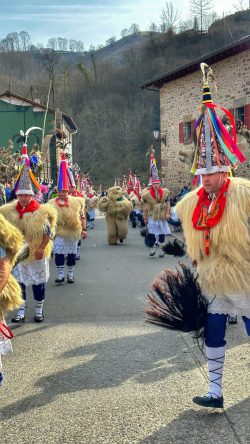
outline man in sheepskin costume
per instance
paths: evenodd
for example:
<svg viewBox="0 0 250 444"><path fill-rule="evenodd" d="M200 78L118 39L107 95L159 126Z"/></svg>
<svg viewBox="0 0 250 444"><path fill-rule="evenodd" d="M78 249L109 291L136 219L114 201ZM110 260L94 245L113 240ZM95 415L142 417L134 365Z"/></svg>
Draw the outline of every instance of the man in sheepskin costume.
<svg viewBox="0 0 250 444"><path fill-rule="evenodd" d="M6 341L2 340L5 335L10 339L9 332L6 328L4 317L4 314L9 310L17 309L23 302L21 295L21 287L12 275L11 270L23 243L23 238L20 232L1 215L0 216L0 385L2 384L3 376L1 370L2 370L1 355L5 355L9 351L3 346Z"/></svg>
<svg viewBox="0 0 250 444"><path fill-rule="evenodd" d="M155 256L157 248L159 248L159 257L164 257L164 252L162 248L165 242L165 236L171 234L171 232L167 221L170 217L170 211L169 190L161 187L153 149L150 145L150 158L151 156L150 165L150 187L146 188L141 194L143 205L143 218L144 222L147 227L148 234L146 236L145 241L150 250L149 254L151 257Z"/></svg>
<svg viewBox="0 0 250 444"><path fill-rule="evenodd" d="M205 64L201 64L204 82L201 115L196 122L197 148L193 168L194 174L202 176L202 185L199 189L189 193L177 204L176 209L182 223L188 253L196 268L199 282L204 293L209 301L207 319L205 327L205 341L210 383L208 393L204 396L197 396L192 400L200 406L223 408L222 378L225 355L225 334L228 314L241 315L245 324L247 334L250 335L250 229L249 225L250 209L250 181L240 178L228 177L228 173L236 164L245 160L243 155L236 145L236 134L233 116L226 110L222 108L232 122L234 138L229 135L215 111L216 105L212 102L208 81L213 78L212 70Z"/></svg>
<svg viewBox="0 0 250 444"><path fill-rule="evenodd" d="M76 261L77 248L78 242L81 237L85 239L87 235L86 230L86 221L84 208L85 202L83 198L69 196L70 180L66 157L64 153L62 153L58 183L58 197L49 201L49 205L58 213L58 220L56 228L56 233L54 243L53 251L55 255L55 262L57 269L58 275L55 282L59 284L63 283L65 279L64 270L65 256L67 256L67 265L68 269L67 274L67 283L74 283L74 272Z"/></svg>
<svg viewBox="0 0 250 444"><path fill-rule="evenodd" d="M128 217L131 212L133 208L132 205L127 198L123 194L123 189L119 186L115 186L108 189L108 196L103 197L99 200L98 207L101 212L105 213L105 217L107 226L108 241L109 245L116 245L119 239L120 243L127 237L128 229Z"/></svg>
<svg viewBox="0 0 250 444"><path fill-rule="evenodd" d="M47 205L49 204L42 205L34 199L34 194L39 191L40 187L30 167L26 144L23 146L22 159L20 169L15 186L15 192L17 196L17 202L16 200L0 208L0 213L13 225L21 232L29 248L29 257L13 269L13 274L21 285L23 302L12 321L17 323L25 321L26 286L32 285L34 299L35 301L35 315L34 320L37 322L42 322L44 318L43 308L45 296L45 284L49 278L49 261L51 253L53 234L57 219L56 211Z"/></svg>

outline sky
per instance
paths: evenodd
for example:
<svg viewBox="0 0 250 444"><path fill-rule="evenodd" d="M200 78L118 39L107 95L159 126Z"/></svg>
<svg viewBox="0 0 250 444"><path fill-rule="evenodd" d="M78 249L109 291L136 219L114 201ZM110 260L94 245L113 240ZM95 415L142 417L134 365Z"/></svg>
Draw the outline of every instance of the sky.
<svg viewBox="0 0 250 444"><path fill-rule="evenodd" d="M167 0L52 0L0 0L0 14L1 20L0 35L0 39L4 38L9 33L14 32L27 31L31 37L32 44L42 43L46 46L49 38L56 37L65 37L69 39L81 40L87 50L91 44L95 46L103 44L112 36L120 37L121 29L128 28L134 23L138 24L141 31L147 30L153 21L159 26L161 13ZM238 0L229 0L226 2L214 0L214 10L220 15L224 13L235 12L233 6ZM190 0L172 0L174 7L178 9L184 21L189 15L189 8Z"/></svg>

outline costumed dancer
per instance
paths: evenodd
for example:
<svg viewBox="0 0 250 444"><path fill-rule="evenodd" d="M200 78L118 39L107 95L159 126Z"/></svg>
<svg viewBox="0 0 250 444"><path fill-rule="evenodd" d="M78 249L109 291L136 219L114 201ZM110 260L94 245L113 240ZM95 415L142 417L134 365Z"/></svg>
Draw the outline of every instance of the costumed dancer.
<svg viewBox="0 0 250 444"><path fill-rule="evenodd" d="M69 191L70 196L75 197L80 199L80 202L83 208L85 208L85 205L84 192L79 192L76 185L74 175L72 170L70 167L69 162L68 165L69 178L70 186L70 193ZM78 241L77 245L76 260L80 260L80 253L81 241L81 237ZM85 215L86 217L86 213L85 211Z"/></svg>
<svg viewBox="0 0 250 444"><path fill-rule="evenodd" d="M105 218L107 226L108 242L109 245L117 245L118 239L122 243L127 236L128 230L128 217L132 210L132 205L129 201L123 194L123 190L120 186L116 186L108 189L108 195L100 199L98 203L98 208L101 212L105 213Z"/></svg>
<svg viewBox="0 0 250 444"><path fill-rule="evenodd" d="M94 190L92 189L90 189L87 195L86 200L86 207L88 215L89 224L87 225L92 229L94 229L95 223L96 214L96 210L98 203L98 198L96 195Z"/></svg>
<svg viewBox="0 0 250 444"><path fill-rule="evenodd" d="M170 211L169 190L161 187L152 144L149 149L150 155L150 179L149 181L150 187L143 191L141 196L143 203L143 218L144 222L147 226L148 233L145 238L145 243L150 249L149 256L153 257L156 253L156 250L159 246L159 257L164 257L164 251L162 248L165 242L165 236L171 234L171 232L167 221L170 217Z"/></svg>
<svg viewBox="0 0 250 444"><path fill-rule="evenodd" d="M17 323L25 321L26 297L26 287L32 285L34 299L35 301L35 315L34 320L41 323L44 319L44 314L43 309L45 297L45 284L49 278L49 261L51 253L52 242L57 218L56 212L46 204L42 205L34 199L34 195L41 189L31 169L27 152L27 146L23 145L20 169L14 189L17 196L17 201L14 201L0 208L0 213L21 232L29 248L29 254L28 258L13 269L13 274L21 285L23 302L12 321Z"/></svg>
<svg viewBox="0 0 250 444"><path fill-rule="evenodd" d="M249 226L250 204L250 181L242 178L228 177L229 169L246 160L236 144L236 130L233 116L228 110L220 107L212 102L208 80L214 80L212 70L202 62L201 67L203 74L203 97L200 116L196 122L197 145L192 172L202 176L202 187L189 193L177 204L176 210L182 222L188 255L196 266L199 285L208 302L203 325L210 382L208 392L203 396L197 396L193 399L194 403L204 407L223 408L222 378L225 358L225 337L227 318L229 314L242 316L248 336L250 333L250 231ZM195 313L197 324L201 315L201 310L195 310L193 301L188 299L188 289L186 285L184 296L179 303L179 309L184 306L185 300L189 305L184 316L187 320ZM216 108L222 110L230 120L233 128L233 137L230 136L216 112ZM169 306L170 299L176 306L171 288L163 305ZM171 328L175 328L176 319L172 318L165 321ZM163 325L167 316L163 315L162 319Z"/></svg>
<svg viewBox="0 0 250 444"><path fill-rule="evenodd" d="M74 271L76 262L77 246L79 238L81 237L85 239L87 235L86 228L86 221L84 207L84 198L79 198L69 196L70 178L65 153L62 153L60 167L58 182L58 197L49 201L49 205L57 211L58 216L58 220L56 228L56 233L53 250L55 257L55 262L57 269L58 276L55 282L59 284L63 283L65 279L64 270L65 256L67 256L67 268L68 266L67 279L67 283L74 283Z"/></svg>
<svg viewBox="0 0 250 444"><path fill-rule="evenodd" d="M10 341L5 339L9 339L12 337L12 333L5 324L4 314L8 311L18 308L23 302L21 295L21 287L11 274L11 270L16 260L18 254L21 249L23 242L23 238L20 232L1 215L0 216L0 291L0 386L3 380L1 356L6 354L12 351Z"/></svg>

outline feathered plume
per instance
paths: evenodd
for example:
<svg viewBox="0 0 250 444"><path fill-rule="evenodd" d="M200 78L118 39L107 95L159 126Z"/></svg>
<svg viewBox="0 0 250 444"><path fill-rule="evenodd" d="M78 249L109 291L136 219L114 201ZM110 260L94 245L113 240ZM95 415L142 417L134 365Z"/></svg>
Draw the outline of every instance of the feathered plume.
<svg viewBox="0 0 250 444"><path fill-rule="evenodd" d="M167 236L167 241L162 247L163 250L166 254L180 257L184 256L186 252L185 251L184 244L185 243L180 240L171 236Z"/></svg>
<svg viewBox="0 0 250 444"><path fill-rule="evenodd" d="M153 292L147 295L147 300L150 307L145 309L146 316L146 321L166 328L186 332L194 332L195 337L199 338L203 333L207 317L208 302L202 293L201 289L192 271L183 264L180 264L180 268L175 271L170 269L166 269L157 276L151 285Z"/></svg>

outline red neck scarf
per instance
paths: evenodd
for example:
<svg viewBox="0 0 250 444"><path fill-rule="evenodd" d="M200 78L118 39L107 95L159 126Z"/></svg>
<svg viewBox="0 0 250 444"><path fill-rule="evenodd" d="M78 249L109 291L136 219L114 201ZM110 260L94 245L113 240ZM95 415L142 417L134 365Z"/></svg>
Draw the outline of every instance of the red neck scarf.
<svg viewBox="0 0 250 444"><path fill-rule="evenodd" d="M25 207L22 207L18 201L16 205L16 210L18 211L20 219L24 218L23 217L23 214L33 212L40 208L40 203L33 199L32 199L30 203Z"/></svg>
<svg viewBox="0 0 250 444"><path fill-rule="evenodd" d="M197 193L199 197L198 201L194 210L192 218L193 227L197 230L204 230L204 241L205 251L206 255L209 255L210 239L210 229L217 225L220 221L223 215L226 204L227 194L228 188L230 183L230 179L227 179L222 186L217 196L212 200L206 192L203 187Z"/></svg>
<svg viewBox="0 0 250 444"><path fill-rule="evenodd" d="M58 196L55 200L56 204L60 207L67 207L69 206L68 202L68 198L64 199L64 201L62 201Z"/></svg>
<svg viewBox="0 0 250 444"><path fill-rule="evenodd" d="M158 203L162 201L161 200L163 195L163 190L164 189L160 188L156 191L153 187L149 190L150 193L153 198L153 199L157 200ZM157 195L158 193L158 197Z"/></svg>

